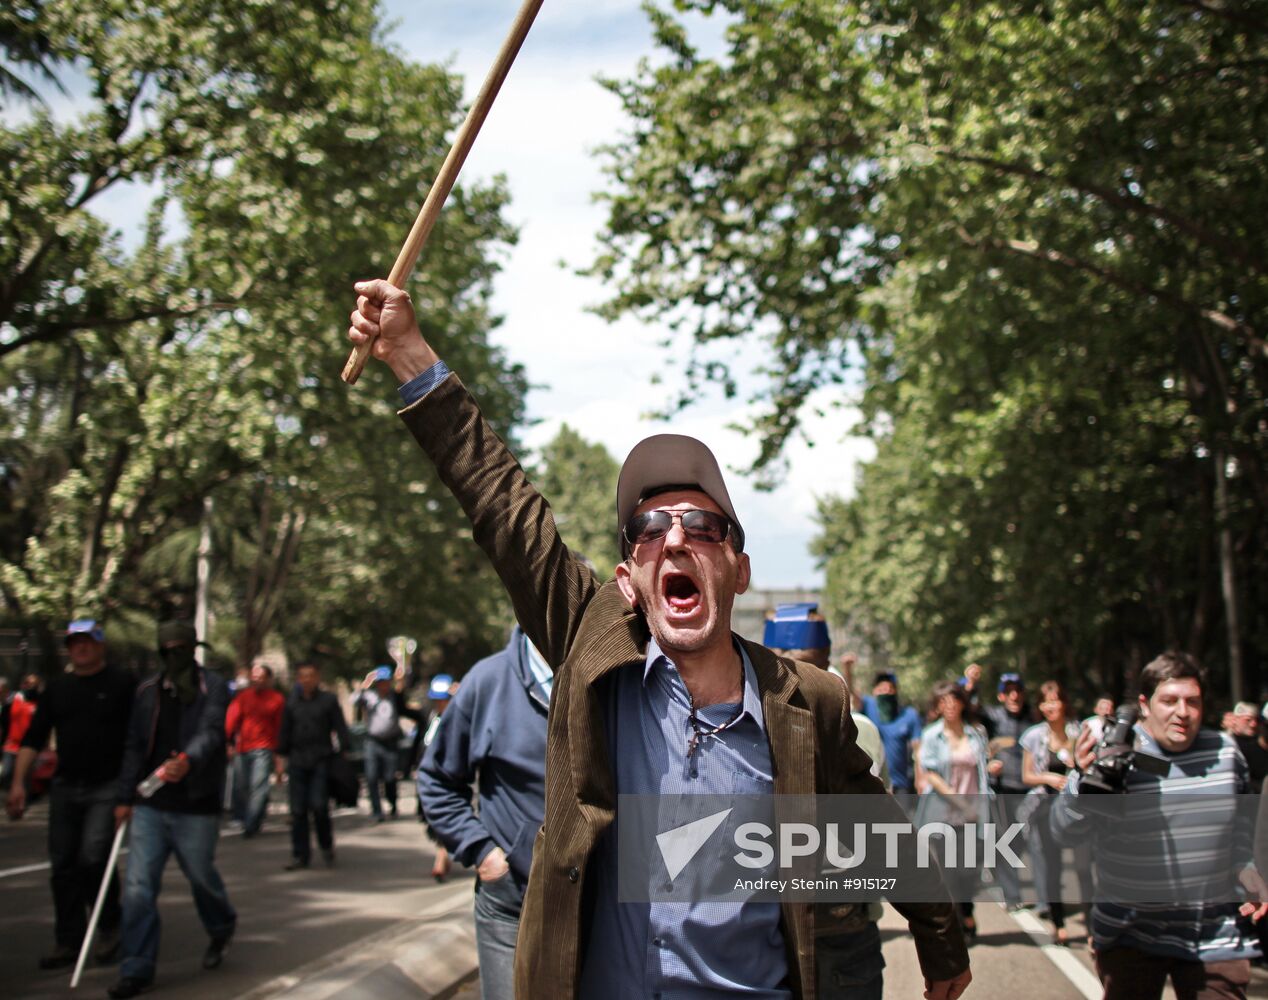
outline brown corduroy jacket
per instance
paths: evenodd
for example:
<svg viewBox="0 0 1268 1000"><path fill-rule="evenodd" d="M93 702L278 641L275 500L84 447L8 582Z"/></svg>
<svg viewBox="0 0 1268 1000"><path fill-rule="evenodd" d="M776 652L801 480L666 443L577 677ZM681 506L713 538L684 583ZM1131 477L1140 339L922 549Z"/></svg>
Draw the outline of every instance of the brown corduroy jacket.
<svg viewBox="0 0 1268 1000"><path fill-rule="evenodd" d="M472 521L474 539L489 556L511 598L519 624L555 670L548 726L545 821L536 839L516 951L516 995L519 1000L575 1000L593 906L589 868L598 840L614 820L617 798L599 689L602 679L621 669L643 670L649 636L644 618L627 607L614 581L605 585L561 543L551 511L454 375L400 414ZM870 774L871 759L859 748L844 685L821 669L776 656L764 647L741 639L757 675L770 747L776 794L885 793L879 781ZM950 902L898 905L913 929L923 974L932 979L950 979L969 966L966 949ZM793 995L803 998L815 997L814 910L808 903L784 903L781 910Z"/></svg>

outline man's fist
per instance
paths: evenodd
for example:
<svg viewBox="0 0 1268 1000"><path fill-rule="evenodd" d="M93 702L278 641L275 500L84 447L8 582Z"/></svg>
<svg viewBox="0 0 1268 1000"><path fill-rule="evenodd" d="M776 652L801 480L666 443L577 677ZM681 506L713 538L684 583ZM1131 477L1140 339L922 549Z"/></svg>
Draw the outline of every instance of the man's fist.
<svg viewBox="0 0 1268 1000"><path fill-rule="evenodd" d="M1258 872L1252 868L1245 868L1239 875L1239 881L1246 890L1248 899L1240 905L1239 911L1241 915L1250 917L1253 921L1258 922L1268 913L1268 887Z"/></svg>
<svg viewBox="0 0 1268 1000"><path fill-rule="evenodd" d="M402 384L431 367L440 359L423 338L408 294L382 279L356 282L357 304L350 318L349 338L356 347L375 337L372 355L388 364Z"/></svg>
<svg viewBox="0 0 1268 1000"><path fill-rule="evenodd" d="M963 994L972 980L972 975L970 970L966 968L962 973L950 980L930 981L926 979L926 988L924 996L927 1000L955 1000Z"/></svg>
<svg viewBox="0 0 1268 1000"><path fill-rule="evenodd" d="M21 783L15 782L11 788L7 799L6 808L7 813L12 820L22 819L26 806L26 793L25 788L21 787Z"/></svg>
<svg viewBox="0 0 1268 1000"><path fill-rule="evenodd" d="M477 874L482 882L489 882L505 876L510 870L504 853L500 847L495 847L480 863L477 869Z"/></svg>
<svg viewBox="0 0 1268 1000"><path fill-rule="evenodd" d="M182 781L188 775L190 768L188 757L182 753L172 755L162 766L162 779L168 783L176 783Z"/></svg>
<svg viewBox="0 0 1268 1000"><path fill-rule="evenodd" d="M128 822L132 816L132 807L128 805L120 805L115 807L114 814L115 828L117 829L124 823Z"/></svg>

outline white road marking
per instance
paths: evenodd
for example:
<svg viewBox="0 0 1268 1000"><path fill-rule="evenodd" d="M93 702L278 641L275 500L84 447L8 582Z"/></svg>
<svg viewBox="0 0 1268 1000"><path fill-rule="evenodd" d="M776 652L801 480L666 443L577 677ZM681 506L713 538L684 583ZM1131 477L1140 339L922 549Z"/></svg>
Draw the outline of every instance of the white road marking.
<svg viewBox="0 0 1268 1000"><path fill-rule="evenodd" d="M49 869L51 867L49 862L28 865L10 869L0 870L0 878L14 877L30 873Z"/></svg>
<svg viewBox="0 0 1268 1000"><path fill-rule="evenodd" d="M1028 911L1020 910L1009 914L1056 967L1087 1000L1101 1000L1105 992L1096 975L1078 960L1071 952L1071 948L1055 944L1052 940L1048 930L1038 918Z"/></svg>
<svg viewBox="0 0 1268 1000"><path fill-rule="evenodd" d="M32 873L49 870L51 866L49 862L45 861L40 863L0 870L0 879L19 876ZM332 818L348 816L357 814L357 809L350 807L330 811ZM239 827L234 829L222 828L220 832L221 837L241 836L243 830ZM124 848L123 853L127 853L128 848Z"/></svg>

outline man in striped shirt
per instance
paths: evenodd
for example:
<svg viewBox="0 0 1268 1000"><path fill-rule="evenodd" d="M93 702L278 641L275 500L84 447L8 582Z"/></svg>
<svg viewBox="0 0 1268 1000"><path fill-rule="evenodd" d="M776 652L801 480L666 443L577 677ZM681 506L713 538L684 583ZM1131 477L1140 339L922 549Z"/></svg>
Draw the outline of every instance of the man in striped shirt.
<svg viewBox="0 0 1268 1000"><path fill-rule="evenodd" d="M1051 825L1059 843L1071 845L1093 836L1099 888L1089 920L1105 1000L1157 1000L1170 976L1178 998L1244 998L1251 958L1258 957L1258 938L1252 923L1268 912L1264 883L1251 865L1251 828L1235 797L1250 790L1246 763L1230 737L1201 727L1205 678L1197 661L1186 653L1162 653L1141 674L1136 749L1162 759L1170 768L1160 776L1132 768L1126 775L1126 797L1080 795L1080 775L1073 775L1052 811ZM1078 763L1083 770L1092 761L1094 742L1086 732L1075 749ZM1097 824L1097 815L1116 815L1117 822ZM1239 883L1249 900L1238 903Z"/></svg>

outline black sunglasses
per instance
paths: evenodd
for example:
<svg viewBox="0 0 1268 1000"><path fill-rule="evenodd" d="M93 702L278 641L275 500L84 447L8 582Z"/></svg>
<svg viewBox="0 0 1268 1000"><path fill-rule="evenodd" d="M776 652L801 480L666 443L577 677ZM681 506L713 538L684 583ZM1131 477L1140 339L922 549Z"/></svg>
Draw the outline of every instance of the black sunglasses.
<svg viewBox="0 0 1268 1000"><path fill-rule="evenodd" d="M687 537L696 541L719 543L732 536L737 551L742 550L743 536L738 527L724 515L701 509L692 509L684 511L653 510L633 516L625 525L622 532L625 541L631 546L651 542L661 538L669 532L675 519L679 520Z"/></svg>

